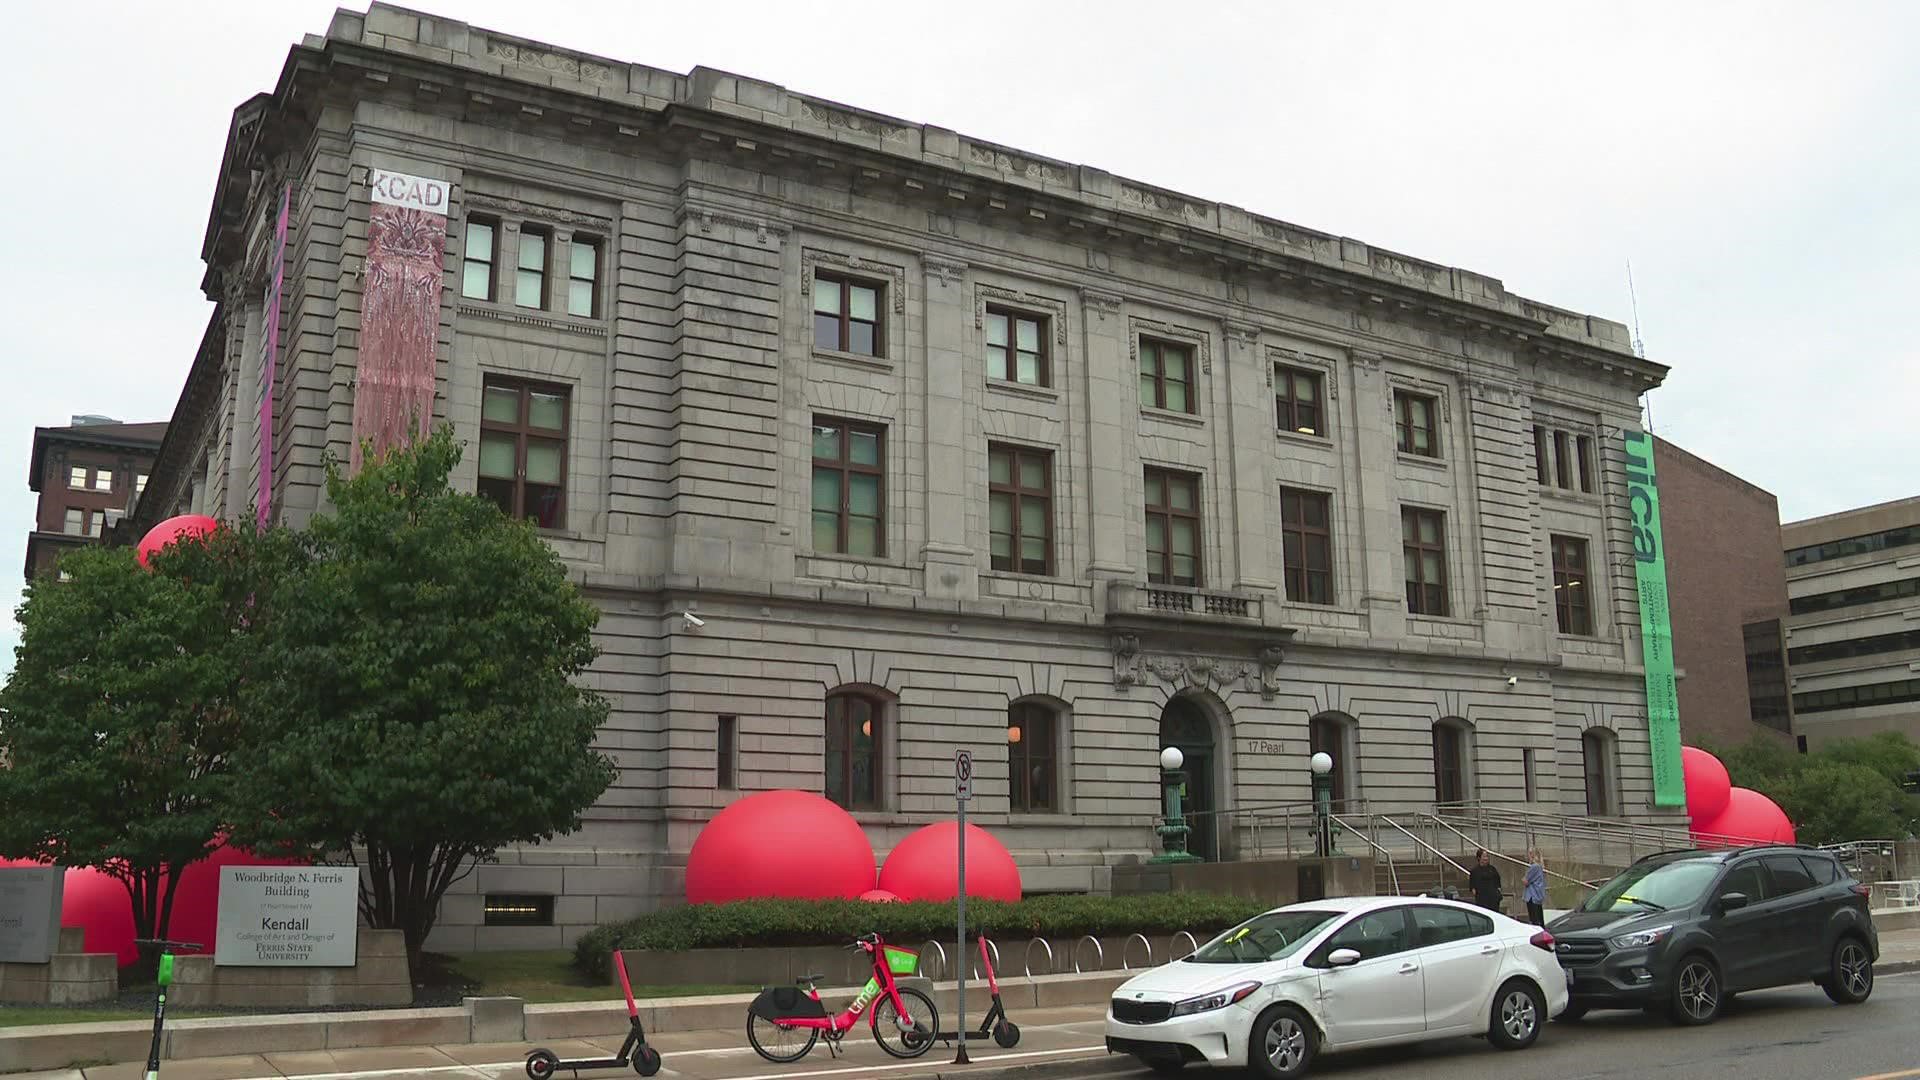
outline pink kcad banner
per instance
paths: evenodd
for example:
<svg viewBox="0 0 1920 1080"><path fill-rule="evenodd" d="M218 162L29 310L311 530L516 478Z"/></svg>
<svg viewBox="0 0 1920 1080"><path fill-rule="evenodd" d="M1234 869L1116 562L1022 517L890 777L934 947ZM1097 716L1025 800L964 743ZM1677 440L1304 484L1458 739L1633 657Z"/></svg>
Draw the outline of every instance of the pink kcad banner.
<svg viewBox="0 0 1920 1080"><path fill-rule="evenodd" d="M291 184L283 186L275 229L269 281L266 289L262 341L261 381L258 390L259 412L258 430L259 434L258 454L259 472L256 511L259 525L264 528L270 520L273 475L274 405L286 248L289 224Z"/></svg>
<svg viewBox="0 0 1920 1080"><path fill-rule="evenodd" d="M351 467L357 471L362 462L363 444L370 440L376 454L425 436L431 426L449 194L448 182L373 169L369 172L370 212L354 410Z"/></svg>

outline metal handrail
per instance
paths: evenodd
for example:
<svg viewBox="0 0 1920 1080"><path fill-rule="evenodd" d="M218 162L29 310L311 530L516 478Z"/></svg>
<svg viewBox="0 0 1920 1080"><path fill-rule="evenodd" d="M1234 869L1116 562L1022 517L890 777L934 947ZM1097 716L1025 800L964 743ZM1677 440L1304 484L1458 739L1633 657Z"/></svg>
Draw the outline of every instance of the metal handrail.
<svg viewBox="0 0 1920 1080"><path fill-rule="evenodd" d="M1341 815L1329 815L1329 821L1355 836L1372 850L1386 859L1389 872L1390 886L1395 896L1400 895L1396 868L1392 853L1363 832L1342 819Z"/></svg>
<svg viewBox="0 0 1920 1080"><path fill-rule="evenodd" d="M1470 843L1479 843L1472 838L1436 815L1417 815L1424 817L1438 827L1445 829ZM1543 870L1547 875L1584 888L1595 888L1603 882L1584 881L1546 868L1542 865ZM1479 847L1491 856L1513 863L1524 868L1530 866L1527 861L1507 855L1491 847Z"/></svg>
<svg viewBox="0 0 1920 1080"><path fill-rule="evenodd" d="M1432 845L1421 839L1394 820L1390 815L1381 814L1377 815L1369 815L1370 819L1383 822L1409 839L1417 846L1451 866L1458 872L1466 873L1466 868Z"/></svg>

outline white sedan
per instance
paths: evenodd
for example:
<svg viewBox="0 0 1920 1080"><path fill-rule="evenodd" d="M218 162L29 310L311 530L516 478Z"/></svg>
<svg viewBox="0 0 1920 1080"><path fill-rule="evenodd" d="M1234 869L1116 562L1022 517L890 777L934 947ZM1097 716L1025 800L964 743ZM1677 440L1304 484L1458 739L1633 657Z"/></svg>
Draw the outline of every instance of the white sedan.
<svg viewBox="0 0 1920 1080"><path fill-rule="evenodd" d="M1105 1025L1108 1052L1131 1054L1161 1074L1172 1074L1190 1063L1229 1068L1249 1067L1270 1080L1302 1076L1319 1053L1480 1034L1504 1050L1531 1046L1550 1017L1565 1011L1569 998L1566 976L1555 956L1551 934L1465 903L1425 897L1354 897L1302 903L1266 912L1224 933L1184 959L1141 973L1115 990Z"/></svg>

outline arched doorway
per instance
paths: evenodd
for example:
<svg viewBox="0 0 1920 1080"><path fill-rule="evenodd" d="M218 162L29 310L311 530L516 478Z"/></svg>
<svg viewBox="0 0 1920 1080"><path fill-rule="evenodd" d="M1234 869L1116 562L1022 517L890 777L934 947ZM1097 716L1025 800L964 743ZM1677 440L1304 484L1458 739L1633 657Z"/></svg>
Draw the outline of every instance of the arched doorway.
<svg viewBox="0 0 1920 1080"><path fill-rule="evenodd" d="M1218 860L1218 794L1215 787L1217 752L1212 723L1203 706L1191 697L1182 695L1172 698L1163 709L1160 724L1160 744L1162 749L1171 746L1179 748L1184 758L1183 771L1187 775L1182 807L1189 829L1187 851L1203 860Z"/></svg>

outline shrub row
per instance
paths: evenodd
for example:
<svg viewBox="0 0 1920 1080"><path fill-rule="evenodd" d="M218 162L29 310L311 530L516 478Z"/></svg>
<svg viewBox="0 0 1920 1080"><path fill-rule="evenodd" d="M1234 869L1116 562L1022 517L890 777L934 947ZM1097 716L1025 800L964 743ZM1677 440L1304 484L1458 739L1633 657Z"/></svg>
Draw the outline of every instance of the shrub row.
<svg viewBox="0 0 1920 1080"><path fill-rule="evenodd" d="M844 900L760 899L721 904L686 905L655 912L630 921L596 928L577 941L575 961L582 971L598 979L608 970L612 951L839 945L869 932L914 947L927 940L944 940L956 931L956 910L953 902L878 903ZM1191 932L1201 941L1272 906L1257 900L1209 894L1175 893L1112 897L1059 895L1034 897L1017 903L969 900L968 927L1007 938L1103 936Z"/></svg>

